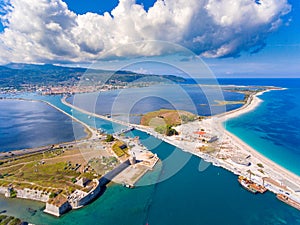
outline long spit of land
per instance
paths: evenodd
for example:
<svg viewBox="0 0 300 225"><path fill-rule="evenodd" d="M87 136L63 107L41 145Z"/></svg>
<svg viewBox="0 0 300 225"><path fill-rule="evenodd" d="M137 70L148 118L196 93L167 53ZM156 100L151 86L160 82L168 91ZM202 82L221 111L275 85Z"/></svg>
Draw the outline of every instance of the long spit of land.
<svg viewBox="0 0 300 225"><path fill-rule="evenodd" d="M114 122L133 127L144 132L146 132L185 151L189 152L200 157L206 161L212 163L213 165L222 167L238 175L242 175L248 177L256 183L263 185L269 190L277 194L285 193L294 199L300 202L300 198L299 194L300 188L300 177L272 161L244 142L239 138L225 129L225 123L228 119L236 117L253 110L260 105L262 101L259 96L266 92L274 90L280 90L279 88L267 87L261 91L250 93L247 97L243 106L237 109L221 114L187 123L174 127L178 131L179 135L173 136L166 136L155 131L153 127L141 125L131 124L111 118L94 114L91 115ZM63 99L63 103L75 108L83 113L88 113L87 111L71 105ZM210 140L215 140L210 142Z"/></svg>
<svg viewBox="0 0 300 225"><path fill-rule="evenodd" d="M67 105L85 114L107 120L124 125L146 132L185 151L189 152L202 158L207 162L211 162L213 165L222 167L238 175L247 177L256 183L264 186L269 190L277 194L283 194L287 195L294 200L300 202L299 189L300 191L300 177L277 164L261 154L236 136L229 132L225 128L225 123L228 119L240 116L240 115L254 110L263 101L258 97L265 92L272 90L271 87L259 92L254 92L248 96L244 105L240 108L226 113L189 122L174 127L180 135L168 136L157 133L152 127L132 124L92 113L86 111L70 104L63 99L62 102ZM279 88L273 88L276 90Z"/></svg>

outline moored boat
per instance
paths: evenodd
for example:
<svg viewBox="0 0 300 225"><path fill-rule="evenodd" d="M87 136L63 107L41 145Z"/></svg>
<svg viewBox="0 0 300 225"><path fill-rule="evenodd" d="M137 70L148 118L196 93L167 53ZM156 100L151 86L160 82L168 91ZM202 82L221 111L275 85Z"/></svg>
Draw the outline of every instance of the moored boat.
<svg viewBox="0 0 300 225"><path fill-rule="evenodd" d="M242 176L239 176L238 180L241 185L248 190L253 193L258 193L256 192L263 193L264 193L268 190L263 186L258 184Z"/></svg>
<svg viewBox="0 0 300 225"><path fill-rule="evenodd" d="M299 210L300 210L300 202L294 200L285 195L281 194L278 194L276 195L277 199L278 199L283 202Z"/></svg>
<svg viewBox="0 0 300 225"><path fill-rule="evenodd" d="M257 190L256 190L250 186L250 185L247 181L247 179L241 176L239 176L238 181L244 189L245 189L251 192L252 193L256 194L257 192Z"/></svg>

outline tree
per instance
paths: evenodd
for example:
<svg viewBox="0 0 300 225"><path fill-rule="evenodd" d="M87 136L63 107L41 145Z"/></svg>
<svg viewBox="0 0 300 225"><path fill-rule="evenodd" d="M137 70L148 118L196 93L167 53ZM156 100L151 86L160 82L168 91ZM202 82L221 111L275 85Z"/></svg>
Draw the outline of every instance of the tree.
<svg viewBox="0 0 300 225"><path fill-rule="evenodd" d="M171 125L167 125L166 130L166 135L169 136L178 135L178 132L174 129L173 129Z"/></svg>
<svg viewBox="0 0 300 225"><path fill-rule="evenodd" d="M115 139L112 135L108 134L106 138L106 142L111 142L115 140Z"/></svg>

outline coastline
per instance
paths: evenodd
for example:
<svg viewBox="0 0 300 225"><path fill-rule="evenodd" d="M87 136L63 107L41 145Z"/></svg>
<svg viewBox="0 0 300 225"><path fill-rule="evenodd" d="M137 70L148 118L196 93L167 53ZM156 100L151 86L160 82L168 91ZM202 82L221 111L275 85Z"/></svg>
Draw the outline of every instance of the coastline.
<svg viewBox="0 0 300 225"><path fill-rule="evenodd" d="M264 101L257 97L266 92L274 90L284 90L282 89L268 89L249 96L246 103L241 107L235 110L227 112L207 118L200 122L193 122L176 127L177 130L182 133L186 133L185 136L181 136L179 142L178 138L170 137L163 137L163 140L168 142L184 150L200 157L206 161L211 163L216 166L220 166L225 169L230 171L237 175L248 177L250 173L254 172L252 178L256 183L261 184L267 183L266 187L271 191L277 194L284 193L289 193L294 198L300 201L300 197L298 193L300 189L300 177L263 155L258 151L250 146L238 137L226 130L225 123L228 119L234 118L254 110ZM219 137L217 144L219 145L220 149L227 148L227 154L233 158L236 154L249 157L250 166L240 165L235 162L230 157L227 159L218 158L218 155L212 155L199 151L195 143L191 143L197 140L194 135L193 141L183 139L188 136L190 137L194 134L190 131L199 129L199 127L205 128L205 130ZM263 164L263 173L257 172L262 168L257 165L259 164Z"/></svg>
<svg viewBox="0 0 300 225"><path fill-rule="evenodd" d="M178 137L168 137L157 133L151 128L139 125L131 124L86 111L66 102L64 97L62 103L83 113L123 125L133 127L138 130L145 132L185 151L202 158L207 162L211 162L214 166L221 167L237 175L249 176L248 170L256 172L252 178L253 181L259 184L267 183L266 188L271 191L277 194L287 193L295 199L300 199L299 194L295 191L295 187L300 188L300 177L271 160L250 146L235 135L226 130L224 123L228 120L249 112L256 109L263 101L258 97L264 93L272 90L272 87L268 89L249 96L246 103L241 107L237 109L207 118L202 121L191 122L177 127L178 131L183 132L185 129L192 133L194 128L199 129L201 126L210 131L221 136L220 141L220 145L222 146L224 142L228 142L232 152L237 152L240 154L251 155L250 161L252 165L248 167L236 164L232 159L224 160L200 151L193 141L178 139ZM67 113L48 102L41 100L41 101L46 103L69 116L76 121L85 124L78 120L71 115ZM256 166L261 162L264 166L264 173L260 174L257 172L259 168ZM264 180L264 178L269 178L269 180ZM92 127L89 131L93 132ZM273 90L281 90L273 88ZM90 127L86 123L85 126Z"/></svg>
<svg viewBox="0 0 300 225"><path fill-rule="evenodd" d="M80 124L84 127L84 131L86 134L86 136L79 139L76 139L72 141L53 143L53 144L36 147L32 148L18 149L10 151L4 152L0 152L0 159L3 159L12 157L16 157L24 155L31 154L39 153L44 151L49 150L50 146L53 145L59 145L63 146L86 140L95 137L96 133L93 129L83 122L79 120L73 116L67 113L61 109L57 107L51 103L44 100L27 99L21 98L4 98L0 100L4 100L24 101L35 102L39 102L44 103L64 114L69 117L74 121Z"/></svg>
<svg viewBox="0 0 300 225"><path fill-rule="evenodd" d="M112 181L116 183L115 177L123 174L123 179L124 177L131 182L126 182L130 187L134 187L135 183L139 180L149 171L153 169L159 159L157 156L152 154L154 157L144 159L144 158L140 156L136 158L142 163L139 164L135 162L133 163L128 159L127 159L111 171L106 172L99 180L95 179L92 180L98 184L88 191L90 192L82 192L82 190L77 190L68 196L67 200L61 204L56 202L52 203L47 201L50 199L49 192L43 199L40 197L36 197L37 194L44 195L33 189L10 189L1 186L0 194L2 194L6 197L11 197L12 190L17 192L16 198L26 199L36 201L46 202L46 208L44 212L58 217L67 212L70 208L75 209L80 208L97 198L102 189L102 187L107 185L108 182ZM68 116L73 120L83 125L87 132L87 137L84 137L79 140L75 140L71 142L67 142L56 144L55 145L64 146L69 145L72 143L86 142L88 140L95 140L99 139L97 130L80 120L51 103L44 100L26 99L19 98L11 100L26 101L43 102ZM30 149L14 150L9 153L6 152L0 153L0 159L6 159L26 155L35 155L52 149L53 145L45 146ZM139 153L144 153L145 151L138 142L136 145ZM130 171L128 175L126 169L132 168L134 169L134 172ZM21 194L25 191L27 195ZM84 111L82 110L78 108L78 110ZM35 196L31 193L35 193ZM43 164L45 163L46 159Z"/></svg>
<svg viewBox="0 0 300 225"><path fill-rule="evenodd" d="M237 175L249 176L247 170L258 170L257 164L263 163L264 167L264 174L257 174L253 178L256 183L263 184L266 177L270 178L268 181L268 189L275 193L281 193L285 191L289 191L294 194L296 194L295 187L300 189L300 177L292 172L279 165L275 162L266 157L243 141L240 138L226 130L224 123L228 120L249 112L254 110L264 101L257 97L269 91L280 90L284 90L285 88L268 87L268 89L256 93L249 96L246 103L241 107L237 109L210 117L206 119L200 124L215 133L221 136L223 140L229 141L232 149L238 149L238 154L251 155L251 160L252 166L246 167L234 164L232 161L228 162L205 153L203 153L196 149L195 143L191 143L190 141L179 140L173 137L167 137L156 132L151 128L146 126L126 123L127 122L120 121L93 113L88 112L73 105L65 101L64 97L61 102L83 113L89 114L96 117L124 125L133 127L138 130L145 132L153 136L194 155L200 157L206 161L230 171ZM199 124L194 122L190 122L175 128L180 132L184 132L187 130L191 131L195 126L199 128ZM300 199L300 195L295 197ZM220 146L224 143L220 142Z"/></svg>
<svg viewBox="0 0 300 225"><path fill-rule="evenodd" d="M287 179L291 182L296 183L300 188L300 177L292 172L283 167L279 165L262 154L243 141L238 137L232 133L227 130L226 129L224 125L226 125L224 123L228 120L232 118L238 117L243 114L247 113L253 110L259 106L259 105L264 101L257 97L259 96L266 92L271 91L269 90L261 92L260 92L248 98L250 99L248 105L246 102L244 109L243 107L237 110L227 114L217 116L218 120L217 122L218 128L224 131L225 135L227 135L238 145L242 148L249 152L255 157L261 161L266 165L270 166L274 171L278 173L286 179Z"/></svg>

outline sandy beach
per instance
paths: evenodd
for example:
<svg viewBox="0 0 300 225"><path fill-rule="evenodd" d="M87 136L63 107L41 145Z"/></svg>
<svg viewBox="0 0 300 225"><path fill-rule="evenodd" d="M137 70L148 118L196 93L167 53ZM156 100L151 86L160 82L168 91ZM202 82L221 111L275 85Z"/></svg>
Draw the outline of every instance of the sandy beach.
<svg viewBox="0 0 300 225"><path fill-rule="evenodd" d="M238 175L249 177L251 173L251 179L257 183L263 184L271 191L275 193L288 193L296 199L300 199L299 191L300 189L300 177L277 164L261 154L236 136L225 129L226 121L231 118L237 117L253 110L263 102L258 96L272 89L269 89L249 96L246 103L240 108L204 119L200 121L195 121L175 127L181 135L169 137L157 133L151 128L139 125L129 124L128 123L88 112L66 102L64 97L62 100L63 103L73 108L89 115L97 117L124 125L130 126L134 128L148 133L183 150L191 153L200 157L206 161L212 163L213 165L222 167ZM218 140L214 144L216 151L208 153L198 150L205 145L202 141L203 137L196 133L201 130L205 130L206 136L211 137L217 136ZM82 124L94 135L94 130L72 116L68 114L77 122ZM50 103L45 102L60 111L64 112Z"/></svg>
<svg viewBox="0 0 300 225"><path fill-rule="evenodd" d="M237 117L245 113L252 111L262 103L262 101L258 96L262 95L264 92L273 91L270 89L250 96L249 97L245 105L238 109L218 115L210 117L201 121L197 121L182 125L176 128L180 133L180 137L165 137L169 143L172 143L186 151L199 156L207 161L212 162L215 166L220 166L238 175L249 177L249 173L251 173L251 179L257 183L262 184L264 183L269 190L275 193L288 193L296 199L300 200L299 189L300 191L300 177L272 161L244 142L239 138L225 129L226 121L231 118ZM203 129L208 135L212 136L217 135L218 139L214 145L217 149L217 151L209 154L199 151L199 147L205 145L201 143L199 136L194 133L200 130L199 128ZM244 165L245 162L249 163L251 165ZM243 163L238 163L239 159Z"/></svg>
<svg viewBox="0 0 300 225"><path fill-rule="evenodd" d="M148 133L183 150L191 153L200 157L206 161L213 163L216 166L220 166L238 175L241 175L249 177L249 171L251 171L251 179L257 183L261 184L265 183L265 186L274 193L288 192L296 198L300 200L300 196L298 196L298 192L300 189L300 177L277 164L261 154L236 136L226 130L224 126L225 123L228 119L240 116L253 110L260 105L263 101L258 97L267 91L272 91L272 88L268 89L249 96L246 103L241 107L235 110L234 110L210 117L201 121L196 121L176 127L180 134L179 136L168 137L157 133L151 128L139 125L131 124L85 111L66 102L65 98L61 99L63 103L71 107L84 113L127 126L131 126L137 129ZM199 131L200 127L212 136L217 135L219 138L216 144L218 147L218 153L207 154L199 151L199 148L202 144L199 136L195 135L195 131ZM248 160L251 165L247 166L236 162L236 158L244 160L242 161ZM263 164L263 168L260 167L259 164ZM279 91L276 87L274 90Z"/></svg>
<svg viewBox="0 0 300 225"><path fill-rule="evenodd" d="M286 169L277 164L261 154L250 146L248 145L236 136L233 134L229 132L224 128L224 124L228 119L240 116L240 115L251 111L255 109L262 101L258 96L263 94L265 91L252 96L249 98L247 103L241 108L235 111L230 112L226 114L217 116L218 119L216 124L216 128L221 130L224 132L225 136L227 136L233 140L233 141L239 148L252 154L252 157L256 158L260 161L266 166L270 167L271 171L275 174L276 172L276 177L279 176L283 179L285 179L293 183L300 188L300 177ZM272 174L270 174L271 176L272 178Z"/></svg>

